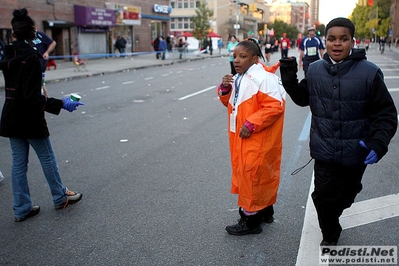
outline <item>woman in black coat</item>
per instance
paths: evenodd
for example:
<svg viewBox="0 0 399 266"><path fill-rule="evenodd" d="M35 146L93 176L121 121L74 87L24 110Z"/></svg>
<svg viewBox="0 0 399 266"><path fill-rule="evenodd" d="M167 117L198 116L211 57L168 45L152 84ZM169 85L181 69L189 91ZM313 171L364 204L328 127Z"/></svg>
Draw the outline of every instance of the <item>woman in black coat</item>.
<svg viewBox="0 0 399 266"><path fill-rule="evenodd" d="M1 117L0 128L0 135L9 138L12 151L12 168L11 172L13 193L14 197L13 206L15 221L20 222L39 213L41 207L32 205L27 178L28 160L30 145L34 149L42 166L43 171L50 188L55 209L60 209L77 202L83 197L81 193L68 190L62 183L53 149L49 137L49 132L45 118L45 112L59 115L61 108L71 112L84 103L72 101L68 98L59 99L49 98L42 94L42 76L41 65L39 60L42 56L32 47L32 41L37 36L34 21L29 17L26 9L13 11L13 18L11 22L13 29L13 36L16 40L10 45L6 46L4 59L0 62L0 68L3 72L5 83L5 101Z"/></svg>

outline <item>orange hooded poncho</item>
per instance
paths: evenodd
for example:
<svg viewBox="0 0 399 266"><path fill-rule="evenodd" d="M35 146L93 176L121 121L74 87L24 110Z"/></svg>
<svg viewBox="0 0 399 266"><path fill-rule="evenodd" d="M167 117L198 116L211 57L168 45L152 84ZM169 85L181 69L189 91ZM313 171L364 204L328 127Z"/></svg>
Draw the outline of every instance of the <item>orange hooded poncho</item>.
<svg viewBox="0 0 399 266"><path fill-rule="evenodd" d="M236 126L235 133L230 130L231 116L233 109L236 88L234 83L229 93L220 97L220 101L228 108L228 125L232 170L232 183L231 192L238 195L238 205L248 211L253 212L261 210L268 206L272 205L276 202L277 194L280 178L280 168L282 152L282 138L284 118L285 102L286 94L282 86L280 78L273 74L266 72L260 64L254 64L248 70L241 79L238 96L235 104ZM243 139L239 137L239 132L246 120L254 126L254 131L248 139ZM220 92L222 84L217 90Z"/></svg>

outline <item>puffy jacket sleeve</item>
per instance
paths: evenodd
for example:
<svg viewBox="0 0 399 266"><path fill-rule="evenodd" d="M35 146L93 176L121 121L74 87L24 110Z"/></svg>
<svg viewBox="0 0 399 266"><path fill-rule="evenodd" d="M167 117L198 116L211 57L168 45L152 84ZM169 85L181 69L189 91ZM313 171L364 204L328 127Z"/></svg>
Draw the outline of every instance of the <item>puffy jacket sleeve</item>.
<svg viewBox="0 0 399 266"><path fill-rule="evenodd" d="M295 58L294 57L290 59L280 59L280 73L282 81L283 86L286 91L290 96L294 103L300 106L309 106L309 95L307 87L307 81L305 77L299 84L297 77L298 66Z"/></svg>
<svg viewBox="0 0 399 266"><path fill-rule="evenodd" d="M381 70L379 70L376 75L373 82L372 89L371 101L369 105L371 125L370 124L369 138L365 142L366 145L377 153L379 160L388 152L388 144L395 134L397 130L398 120L397 110L390 94L384 82Z"/></svg>

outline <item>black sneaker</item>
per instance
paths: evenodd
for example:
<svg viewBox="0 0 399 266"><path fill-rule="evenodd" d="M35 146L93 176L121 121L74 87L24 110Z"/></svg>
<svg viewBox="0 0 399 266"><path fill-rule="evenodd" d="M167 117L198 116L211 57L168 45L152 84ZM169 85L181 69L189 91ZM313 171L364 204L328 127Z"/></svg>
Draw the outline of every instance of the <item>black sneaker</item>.
<svg viewBox="0 0 399 266"><path fill-rule="evenodd" d="M245 219L242 218L238 220L238 224L229 226L226 226L226 230L229 234L234 235L240 236L250 234L258 234L262 232L262 229L260 225L257 226L253 228L250 228L248 227Z"/></svg>
<svg viewBox="0 0 399 266"><path fill-rule="evenodd" d="M68 189L66 189L66 200L64 203L57 205L55 205L55 209L57 210L64 209L69 205L74 204L78 202L82 199L82 193L78 192L75 192Z"/></svg>
<svg viewBox="0 0 399 266"><path fill-rule="evenodd" d="M271 215L265 215L267 216L263 216L263 222L268 223L272 223L274 221L274 217Z"/></svg>
<svg viewBox="0 0 399 266"><path fill-rule="evenodd" d="M274 220L273 213L274 215L274 210L273 205L271 205L267 207L259 211L260 215L262 215L263 221L263 222L268 223L272 223Z"/></svg>
<svg viewBox="0 0 399 266"><path fill-rule="evenodd" d="M337 244L338 243L334 241L330 241L322 240L320 244L320 246L336 246Z"/></svg>
<svg viewBox="0 0 399 266"><path fill-rule="evenodd" d="M15 222L21 222L33 216L37 215L40 211L40 206L32 206L32 210L26 215L24 217L16 218L15 217Z"/></svg>

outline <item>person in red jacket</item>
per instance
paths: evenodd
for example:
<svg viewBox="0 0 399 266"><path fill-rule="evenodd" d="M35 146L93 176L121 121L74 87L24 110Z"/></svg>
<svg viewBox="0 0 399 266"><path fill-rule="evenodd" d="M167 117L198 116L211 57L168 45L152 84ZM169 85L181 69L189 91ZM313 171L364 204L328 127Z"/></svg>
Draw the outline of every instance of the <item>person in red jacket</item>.
<svg viewBox="0 0 399 266"><path fill-rule="evenodd" d="M291 47L291 42L289 38L287 38L287 34L285 33L283 33L283 36L280 42L281 57L282 59L287 58L288 58L288 51Z"/></svg>

